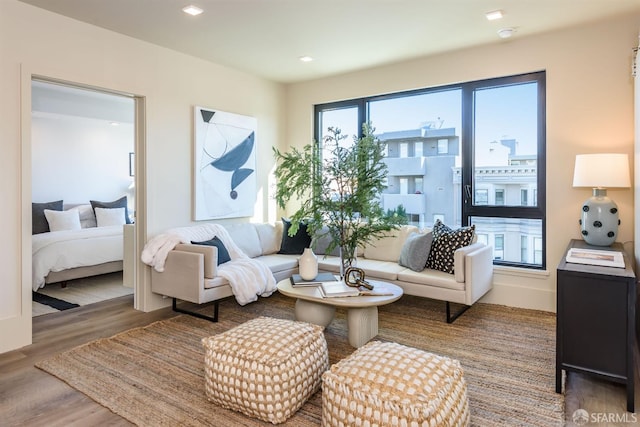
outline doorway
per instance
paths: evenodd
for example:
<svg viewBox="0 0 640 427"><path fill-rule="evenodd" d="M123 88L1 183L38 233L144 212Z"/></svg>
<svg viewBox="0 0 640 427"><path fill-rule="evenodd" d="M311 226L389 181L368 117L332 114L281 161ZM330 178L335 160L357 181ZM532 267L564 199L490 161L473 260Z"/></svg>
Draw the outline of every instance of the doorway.
<svg viewBox="0 0 640 427"><path fill-rule="evenodd" d="M133 293L135 288L136 194L136 149L139 137L136 121L140 99L130 95L97 88L75 85L71 83L32 77L31 152L32 238L33 260L32 278L34 289L44 286L32 295L45 303L44 311L49 312ZM33 303L34 316L42 309L42 304ZM61 250L65 256L56 255Z"/></svg>

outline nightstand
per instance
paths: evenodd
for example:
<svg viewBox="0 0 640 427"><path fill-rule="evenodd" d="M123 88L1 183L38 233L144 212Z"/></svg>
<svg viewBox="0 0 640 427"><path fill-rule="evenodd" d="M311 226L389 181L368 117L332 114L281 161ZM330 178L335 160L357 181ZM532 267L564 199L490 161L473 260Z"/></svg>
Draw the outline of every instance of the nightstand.
<svg viewBox="0 0 640 427"><path fill-rule="evenodd" d="M626 268L606 267L566 262L566 251L557 269L557 315L556 392L560 393L562 388L562 370L586 373L626 385L627 397L627 410L634 413L634 356L633 347L635 340L636 314L636 278L632 268L632 263L627 256L621 244L615 243L609 247L590 246L581 240L572 240L567 249L576 248L619 251L623 253Z"/></svg>

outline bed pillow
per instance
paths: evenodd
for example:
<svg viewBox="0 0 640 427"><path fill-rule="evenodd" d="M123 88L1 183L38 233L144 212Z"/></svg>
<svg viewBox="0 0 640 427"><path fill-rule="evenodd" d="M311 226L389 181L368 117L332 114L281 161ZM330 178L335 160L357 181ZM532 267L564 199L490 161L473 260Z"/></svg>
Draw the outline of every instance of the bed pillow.
<svg viewBox="0 0 640 427"><path fill-rule="evenodd" d="M399 261L399 265L406 267L414 271L419 272L425 269L433 240L433 232L423 233L412 232L407 238L401 250Z"/></svg>
<svg viewBox="0 0 640 427"><path fill-rule="evenodd" d="M81 228L79 214L77 210L73 210L61 211L45 209L44 214L47 220L51 232L71 230L80 230Z"/></svg>
<svg viewBox="0 0 640 427"><path fill-rule="evenodd" d="M218 251L217 261L217 265L225 263L231 260L230 256L228 251L221 240L216 236L212 239L207 241L198 242L192 241L192 244L213 246L217 247Z"/></svg>
<svg viewBox="0 0 640 427"><path fill-rule="evenodd" d="M279 254L294 254L298 255L303 253L304 249L310 247L311 239L307 231L307 225L304 223L300 223L297 233L293 236L289 236L289 230L291 226L291 222L284 218L282 218L283 228L282 240Z"/></svg>
<svg viewBox="0 0 640 427"><path fill-rule="evenodd" d="M104 202L100 201L90 200L90 203L93 209L100 208L124 208L124 219L126 224L131 224L127 208L127 196L124 196L119 199L111 202Z"/></svg>
<svg viewBox="0 0 640 427"><path fill-rule="evenodd" d="M111 226L124 225L125 221L124 214L125 216L124 208L95 208L95 212L97 227L104 227Z"/></svg>
<svg viewBox="0 0 640 427"><path fill-rule="evenodd" d="M471 244L475 233L475 225L468 227L464 227L454 230L445 225L438 219L433 228L433 240L426 267L432 269L442 271L450 274L454 274L454 254L457 249Z"/></svg>
<svg viewBox="0 0 640 427"><path fill-rule="evenodd" d="M32 203L32 234L38 234L48 232L50 231L49 225L44 213L44 209L55 211L63 211L63 200L59 200L57 201L48 202L42 203Z"/></svg>

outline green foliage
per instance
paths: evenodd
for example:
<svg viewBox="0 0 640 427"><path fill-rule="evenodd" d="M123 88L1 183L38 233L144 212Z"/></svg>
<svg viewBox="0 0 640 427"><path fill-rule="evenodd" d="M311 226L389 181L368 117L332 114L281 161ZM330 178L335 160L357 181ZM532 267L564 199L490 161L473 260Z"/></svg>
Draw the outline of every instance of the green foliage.
<svg viewBox="0 0 640 427"><path fill-rule="evenodd" d="M306 222L310 234L315 235L326 225L332 242L327 251L340 247L343 252L343 261L350 266L357 247L365 244L406 222L406 211L400 206L392 212L384 213L378 197L386 187L387 166L383 160L385 155L385 144L376 138L371 127L367 123L363 127L363 137L354 139L352 146L342 142L346 137L338 128L329 128L320 150L319 144L307 145L301 150L293 148L285 154L274 148L274 155L278 164L275 173L277 182L275 199L278 206L284 209L289 201L296 200L302 205L291 216L290 234L294 235L302 221Z"/></svg>

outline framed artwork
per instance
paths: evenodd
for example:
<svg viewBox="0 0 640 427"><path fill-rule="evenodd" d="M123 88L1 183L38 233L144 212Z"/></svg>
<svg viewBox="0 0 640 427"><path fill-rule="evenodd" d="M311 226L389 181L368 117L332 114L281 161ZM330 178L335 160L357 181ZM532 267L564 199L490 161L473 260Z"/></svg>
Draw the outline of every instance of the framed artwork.
<svg viewBox="0 0 640 427"><path fill-rule="evenodd" d="M255 142L257 120L252 117L195 106L194 117L194 188L195 192L194 203L194 220L205 220L253 216L257 190Z"/></svg>

